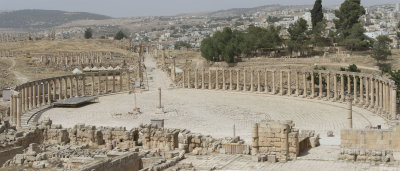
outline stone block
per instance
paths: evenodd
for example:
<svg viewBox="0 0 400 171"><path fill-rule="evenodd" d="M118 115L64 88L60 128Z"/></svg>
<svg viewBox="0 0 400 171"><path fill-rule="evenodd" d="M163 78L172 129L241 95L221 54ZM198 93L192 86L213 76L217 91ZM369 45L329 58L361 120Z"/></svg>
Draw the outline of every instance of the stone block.
<svg viewBox="0 0 400 171"><path fill-rule="evenodd" d="M272 163L276 163L277 161L276 155L268 155L268 162Z"/></svg>

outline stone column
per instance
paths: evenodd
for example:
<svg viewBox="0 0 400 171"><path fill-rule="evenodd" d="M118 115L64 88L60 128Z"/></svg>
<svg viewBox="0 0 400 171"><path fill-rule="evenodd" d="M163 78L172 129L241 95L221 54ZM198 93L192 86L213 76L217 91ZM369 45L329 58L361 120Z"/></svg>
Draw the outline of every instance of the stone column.
<svg viewBox="0 0 400 171"><path fill-rule="evenodd" d="M126 79L128 86L128 91L132 90L131 89L131 82L130 77L131 79L130 75L130 71L128 69L127 72L127 81Z"/></svg>
<svg viewBox="0 0 400 171"><path fill-rule="evenodd" d="M20 91L21 95L21 102L20 100L21 104L21 111L24 112L25 111L24 106L25 108L25 88L22 84L22 86L19 87L21 87Z"/></svg>
<svg viewBox="0 0 400 171"><path fill-rule="evenodd" d="M119 71L119 82L120 80L119 87L119 91L122 92L123 90L123 72L121 71Z"/></svg>
<svg viewBox="0 0 400 171"><path fill-rule="evenodd" d="M208 89L211 90L212 88L212 81L211 77L212 77L211 71L209 68L208 75Z"/></svg>
<svg viewBox="0 0 400 171"><path fill-rule="evenodd" d="M58 79L59 83L59 98L57 99L62 100L63 98L63 94L62 89L63 85L62 87L63 83L63 78L60 78Z"/></svg>
<svg viewBox="0 0 400 171"><path fill-rule="evenodd" d="M396 85L392 85L391 90L391 95L392 93L391 100L391 119L393 120L397 120L397 93L396 89L397 91L397 87Z"/></svg>
<svg viewBox="0 0 400 171"><path fill-rule="evenodd" d="M378 98L379 96L378 108L379 112L379 114L382 109L382 99L383 101L382 95L382 91L383 93L382 88L382 84L380 80L378 82L378 87L379 91L378 89L379 94Z"/></svg>
<svg viewBox="0 0 400 171"><path fill-rule="evenodd" d="M250 83L251 83L250 87L250 91L253 92L254 90L254 70L251 70L250 73Z"/></svg>
<svg viewBox="0 0 400 171"><path fill-rule="evenodd" d="M51 104L51 84L49 79L47 82L47 104Z"/></svg>
<svg viewBox="0 0 400 171"><path fill-rule="evenodd" d="M223 82L222 86L223 85L222 89L225 90L226 90L226 80L225 75L225 71L223 68L222 72Z"/></svg>
<svg viewBox="0 0 400 171"><path fill-rule="evenodd" d="M20 92L17 96L17 101L16 99L17 105L16 104L17 109L16 118L17 129L21 129L21 123L22 107L21 95Z"/></svg>
<svg viewBox="0 0 400 171"><path fill-rule="evenodd" d="M368 82L369 77L365 77L365 91L366 89L365 96L366 94L365 101L366 99L364 107L368 107L369 103L369 80Z"/></svg>
<svg viewBox="0 0 400 171"><path fill-rule="evenodd" d="M81 96L79 94L79 76L75 76L74 79L75 77L75 94L76 92L75 97Z"/></svg>
<svg viewBox="0 0 400 171"><path fill-rule="evenodd" d="M188 88L192 88L191 83L191 73L189 68L187 71L187 84Z"/></svg>
<svg viewBox="0 0 400 171"><path fill-rule="evenodd" d="M314 98L315 96L315 81L314 72L309 73L311 74L311 98Z"/></svg>
<svg viewBox="0 0 400 171"><path fill-rule="evenodd" d="M338 96L337 81L337 74L335 73L333 77L334 79L333 84L334 82L334 101L338 100Z"/></svg>
<svg viewBox="0 0 400 171"><path fill-rule="evenodd" d="M350 96L347 97L348 109L347 107L348 113L348 118L347 116L348 124L348 128L352 129L352 124L353 126L352 121L352 97Z"/></svg>
<svg viewBox="0 0 400 171"><path fill-rule="evenodd" d="M14 115L14 104L15 106L14 101L14 92L12 89L10 92L10 119L9 119L11 124L13 125L17 123L14 123L14 117L13 119Z"/></svg>
<svg viewBox="0 0 400 171"><path fill-rule="evenodd" d="M272 90L271 94L275 94L276 92L275 79L275 74L276 76L275 71L276 70L272 71Z"/></svg>
<svg viewBox="0 0 400 171"><path fill-rule="evenodd" d="M239 91L240 91L240 70L236 70L236 76L237 80L236 85L237 83L236 87L236 90Z"/></svg>
<svg viewBox="0 0 400 171"><path fill-rule="evenodd" d="M233 84L232 75L232 71L230 68L229 73L229 82L230 82L229 84L229 88L232 92L233 88Z"/></svg>
<svg viewBox="0 0 400 171"><path fill-rule="evenodd" d="M25 84L24 88L25 92L25 96L23 100L24 100L24 112L28 111L29 109L29 85L27 84Z"/></svg>
<svg viewBox="0 0 400 171"><path fill-rule="evenodd" d="M281 97L283 94L283 72L281 69L280 74L280 92L279 90Z"/></svg>
<svg viewBox="0 0 400 171"><path fill-rule="evenodd" d="M327 90L326 97L327 95L326 99L329 100L330 98L330 90L331 92L330 83L330 73L327 73L326 77L327 85Z"/></svg>
<svg viewBox="0 0 400 171"><path fill-rule="evenodd" d="M196 69L195 72L195 83L194 81L195 86L194 84L195 89L198 89L198 69Z"/></svg>
<svg viewBox="0 0 400 171"><path fill-rule="evenodd" d="M187 71L183 70L182 75L182 88L185 88L185 72Z"/></svg>
<svg viewBox="0 0 400 171"><path fill-rule="evenodd" d="M215 85L215 89L218 90L219 88L219 82L218 73L219 75L218 69L216 69L215 74L215 83L216 81Z"/></svg>
<svg viewBox="0 0 400 171"><path fill-rule="evenodd" d="M173 63L171 70L171 77L173 82L175 82L176 78L176 67L175 58L173 58L173 62L172 65Z"/></svg>
<svg viewBox="0 0 400 171"><path fill-rule="evenodd" d="M205 89L205 70L203 67L202 71L201 75L202 73L201 78L202 76L201 80L202 78L202 85L201 83L202 89Z"/></svg>
<svg viewBox="0 0 400 171"><path fill-rule="evenodd" d="M157 107L160 108L162 108L161 97L161 88L158 88L158 101L159 99L158 103L159 102Z"/></svg>
<svg viewBox="0 0 400 171"><path fill-rule="evenodd" d="M323 86L322 82L323 76L321 72L317 73L319 74L319 98L322 99L323 95L322 96L323 92Z"/></svg>
<svg viewBox="0 0 400 171"><path fill-rule="evenodd" d="M354 89L353 87L354 95L354 103L357 103L358 101L357 86L357 76L355 75L353 75L353 85ZM348 77L350 77L349 75Z"/></svg>
<svg viewBox="0 0 400 171"><path fill-rule="evenodd" d="M344 102L345 100L345 96L344 93L345 95L344 86L344 78L343 73L340 73L341 81L341 101Z"/></svg>
<svg viewBox="0 0 400 171"><path fill-rule="evenodd" d="M70 81L70 88L69 91L70 89L70 94L69 98L75 97L73 95L73 76L70 76L68 77Z"/></svg>
<svg viewBox="0 0 400 171"><path fill-rule="evenodd" d="M260 72L258 69L257 74L257 83L258 81L257 87L257 91L260 92L261 92L261 83L260 76Z"/></svg>
<svg viewBox="0 0 400 171"><path fill-rule="evenodd" d="M370 77L370 96L371 100L370 101L369 108L373 108L375 104L374 101L375 103L374 92L374 84L375 86L374 81L372 77Z"/></svg>
<svg viewBox="0 0 400 171"><path fill-rule="evenodd" d="M307 85L306 72L303 72L303 90L304 88L303 97L306 98L307 96Z"/></svg>
<svg viewBox="0 0 400 171"><path fill-rule="evenodd" d="M259 141L258 129L258 125L256 122L254 125L253 123L252 136L252 151L251 149L252 155L257 155L259 152L259 145L258 141Z"/></svg>
<svg viewBox="0 0 400 171"><path fill-rule="evenodd" d="M291 71L290 70L287 72L288 76L287 74L288 80L288 84L287 82L288 88L288 90L287 95L290 96L291 94Z"/></svg>
<svg viewBox="0 0 400 171"><path fill-rule="evenodd" d="M109 93L108 92L108 71L106 71L105 74L105 94ZM141 81L141 80L140 79L140 81Z"/></svg>
<svg viewBox="0 0 400 171"><path fill-rule="evenodd" d="M115 92L115 71L112 71L111 73L113 76L113 85L112 90L114 94Z"/></svg>
<svg viewBox="0 0 400 171"><path fill-rule="evenodd" d="M91 96L94 96L94 88L95 84L94 77L94 73L91 73L91 79L92 83L91 90Z"/></svg>
<svg viewBox="0 0 400 171"><path fill-rule="evenodd" d="M246 84L246 72L248 71L244 70L243 71L243 78L244 76L243 83L243 91L247 91Z"/></svg>
<svg viewBox="0 0 400 171"><path fill-rule="evenodd" d="M33 83L33 87L32 85L33 89L33 95L32 99L33 103L33 108L36 108L37 106L37 100L36 96L37 90L37 85L36 84L38 83L34 82Z"/></svg>
<svg viewBox="0 0 400 171"><path fill-rule="evenodd" d="M299 85L300 87L299 83L300 85L299 78L299 72L297 71L295 72L296 82L296 88L295 86L296 90L296 94L294 95L299 96L300 95L299 90Z"/></svg>
<svg viewBox="0 0 400 171"><path fill-rule="evenodd" d="M375 105L374 107L377 112L379 109L379 105L380 107L379 102L380 104L379 91L379 82L376 78L374 82L375 82Z"/></svg>
<svg viewBox="0 0 400 171"><path fill-rule="evenodd" d="M352 76L348 75L347 76L347 90L348 94L351 94L352 90L351 92L351 78L350 77ZM355 87L353 88L355 93L356 93L357 88ZM354 79L357 77L354 75L353 75L353 81L354 83ZM354 97L355 99L357 98L355 97Z"/></svg>
<svg viewBox="0 0 400 171"><path fill-rule="evenodd" d="M265 80L264 87L264 92L268 93L269 92L268 87L268 72L269 71L265 70L264 75L264 82Z"/></svg>
<svg viewBox="0 0 400 171"><path fill-rule="evenodd" d="M99 72L98 73L98 90L97 94L100 95L102 93L101 86L101 74L103 73Z"/></svg>
<svg viewBox="0 0 400 171"><path fill-rule="evenodd" d="M364 104L364 85L363 87L364 77L363 76L359 76L360 80L360 89L359 93L360 91L359 100L359 104L362 105Z"/></svg>

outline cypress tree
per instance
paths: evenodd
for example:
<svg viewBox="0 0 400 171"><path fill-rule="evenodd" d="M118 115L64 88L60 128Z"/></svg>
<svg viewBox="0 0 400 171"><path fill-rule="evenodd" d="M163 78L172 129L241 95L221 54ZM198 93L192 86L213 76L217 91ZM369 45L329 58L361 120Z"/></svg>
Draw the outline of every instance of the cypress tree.
<svg viewBox="0 0 400 171"><path fill-rule="evenodd" d="M317 24L318 23L322 21L323 19L322 2L322 0L316 0L313 8L311 11L312 23L312 24L313 30Z"/></svg>

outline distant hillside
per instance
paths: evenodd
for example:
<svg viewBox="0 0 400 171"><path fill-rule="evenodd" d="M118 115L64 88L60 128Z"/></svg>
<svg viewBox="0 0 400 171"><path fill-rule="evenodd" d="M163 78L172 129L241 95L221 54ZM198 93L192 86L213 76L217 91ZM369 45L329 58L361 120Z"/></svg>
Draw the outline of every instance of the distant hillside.
<svg viewBox="0 0 400 171"><path fill-rule="evenodd" d="M0 13L0 28L11 28L27 30L33 30L46 29L63 24L69 22L77 20L99 20L110 19L111 17L95 14L83 12L69 12L54 10L19 10L15 11L5 12Z"/></svg>
<svg viewBox="0 0 400 171"><path fill-rule="evenodd" d="M234 8L225 10L221 10L209 12L194 13L182 14L177 16L187 16L196 15L214 17L218 17L216 18L222 17L220 18L226 17L239 16L243 14L251 14L260 11L276 11L290 8L293 9L297 9L312 8L312 6L310 5L296 5L292 6L276 5L265 5L267 6L262 6L251 8Z"/></svg>

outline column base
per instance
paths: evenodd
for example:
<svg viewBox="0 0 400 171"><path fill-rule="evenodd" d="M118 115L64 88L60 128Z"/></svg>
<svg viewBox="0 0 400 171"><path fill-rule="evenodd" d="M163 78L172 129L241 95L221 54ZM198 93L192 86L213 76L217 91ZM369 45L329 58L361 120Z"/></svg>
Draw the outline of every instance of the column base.
<svg viewBox="0 0 400 171"><path fill-rule="evenodd" d="M156 114L164 114L165 112L163 107L159 107L158 109L157 107Z"/></svg>

